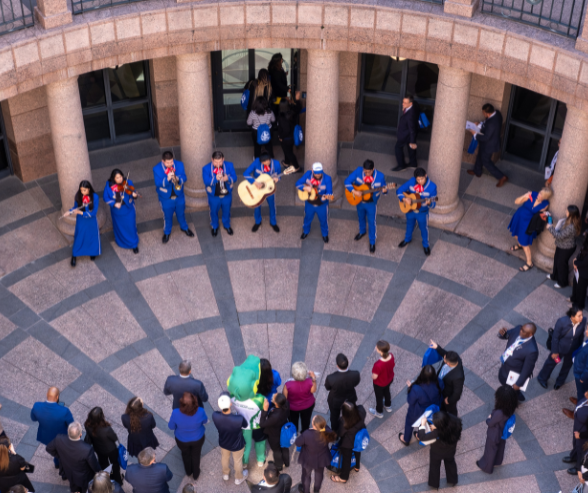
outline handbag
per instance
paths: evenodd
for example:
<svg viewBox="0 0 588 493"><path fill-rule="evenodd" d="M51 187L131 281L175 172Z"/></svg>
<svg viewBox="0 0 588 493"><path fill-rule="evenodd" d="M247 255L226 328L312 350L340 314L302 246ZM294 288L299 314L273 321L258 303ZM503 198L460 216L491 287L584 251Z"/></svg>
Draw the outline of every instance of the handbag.
<svg viewBox="0 0 588 493"><path fill-rule="evenodd" d="M119 444L118 449L119 463L121 468L125 470L127 469L128 457L128 452L125 446L121 444Z"/></svg>
<svg viewBox="0 0 588 493"><path fill-rule="evenodd" d="M578 485L573 489L571 493L584 493L584 484L582 483L578 483Z"/></svg>
<svg viewBox="0 0 588 493"><path fill-rule="evenodd" d="M552 347L552 341L554 330L553 328L549 328L548 331L548 337L546 341L546 348L551 351ZM573 327L573 325L563 334L562 339L566 336Z"/></svg>
<svg viewBox="0 0 588 493"><path fill-rule="evenodd" d="M34 473L35 469L35 467L33 464L27 463L24 470L25 473Z"/></svg>

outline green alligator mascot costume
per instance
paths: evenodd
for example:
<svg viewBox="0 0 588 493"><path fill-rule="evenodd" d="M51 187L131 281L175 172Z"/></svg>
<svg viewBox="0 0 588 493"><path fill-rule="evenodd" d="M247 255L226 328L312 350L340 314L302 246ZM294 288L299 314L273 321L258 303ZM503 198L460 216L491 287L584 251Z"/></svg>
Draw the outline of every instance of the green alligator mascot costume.
<svg viewBox="0 0 588 493"><path fill-rule="evenodd" d="M234 367L232 373L227 382L228 390L231 396L236 411L246 419L248 426L243 432L244 438L246 443L243 458L244 468L247 468L252 441L255 443L255 450L258 464L264 465L265 459L265 451L266 447L265 436L260 428L260 418L264 403L264 396L257 393L260 375L260 357L249 355L242 365Z"/></svg>

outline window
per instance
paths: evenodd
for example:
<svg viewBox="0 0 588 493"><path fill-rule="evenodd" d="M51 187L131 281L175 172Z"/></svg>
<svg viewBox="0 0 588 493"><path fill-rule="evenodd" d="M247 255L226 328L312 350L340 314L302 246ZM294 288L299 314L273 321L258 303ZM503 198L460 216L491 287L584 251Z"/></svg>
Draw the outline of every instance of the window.
<svg viewBox="0 0 588 493"><path fill-rule="evenodd" d="M0 110L0 178L3 178L13 173L10 157L10 152L8 146L8 141L5 135L6 135L3 116Z"/></svg>

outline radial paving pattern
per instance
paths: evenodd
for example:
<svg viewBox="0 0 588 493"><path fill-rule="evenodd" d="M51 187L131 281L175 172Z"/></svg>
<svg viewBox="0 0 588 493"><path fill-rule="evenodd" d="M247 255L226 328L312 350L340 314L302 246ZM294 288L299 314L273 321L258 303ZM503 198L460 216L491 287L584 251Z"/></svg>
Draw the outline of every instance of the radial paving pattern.
<svg viewBox="0 0 588 493"><path fill-rule="evenodd" d="M158 459L168 463L174 474L173 491L178 491L184 480L182 461L166 422L171 412L171 400L162 394L164 382L183 358L191 359L195 376L204 382L212 399L206 409L210 415L234 365L241 363L248 353L269 358L285 380L292 361L303 360L321 376L315 411L328 414L324 378L334 370L335 354L344 352L363 376L358 392L361 402L372 406L371 367L376 358L373 349L378 338L390 340L397 363L393 394L393 411L382 420L368 418L372 444L362 457L362 469L345 487L326 481L322 491L413 492L427 490L428 452L415 443L405 449L397 439L406 415L406 380L416 375L430 338L461 353L467 370L466 387L458 406L465 427L458 449L459 486L446 491L465 492L554 492L575 485L560 459L571 446L571 425L560 411L574 391L572 379L558 392L542 390L534 381L518 414L516 432L507 445L505 464L489 477L474 465L482 453L486 429L484 421L491 410L503 342L496 338L498 328L533 320L540 326L537 337L543 346L547 330L566 309L566 292L556 292L540 270L518 273L519 260L468 238L432 229L432 255L425 258L418 237L405 250L395 247L403 237L404 221L386 216L379 217L377 255L368 255L367 240L353 241L357 226L354 212L346 207L330 212L330 244L323 244L316 227L305 241L299 240L303 209L288 202L279 209L281 233L275 234L265 223L257 234L251 233L251 211L235 207L232 235L210 236L207 212L188 214L197 237L189 239L175 227L169 244L161 244L161 222L155 209L146 208L139 212L140 255L116 248L111 231L103 235L103 255L94 262L82 257L74 271L68 264L70 249L53 231L49 217L25 226L42 232L43 238L34 251L16 255L13 237L9 251L0 250L10 270L0 284L0 419L19 452L38 467L31 477L38 492L67 492L43 447L36 444L36 426L28 419L32 403L43 398L49 384L63 388L62 399L82 423L91 407L100 404L124 444L127 436L119 421L128 398L139 394L157 416ZM224 484L220 471L220 458L214 426L209 425L198 492L247 491L246 485ZM298 465L288 469L296 484L301 476ZM252 462L252 479L260 479L260 472ZM542 347L539 366L548 352Z"/></svg>

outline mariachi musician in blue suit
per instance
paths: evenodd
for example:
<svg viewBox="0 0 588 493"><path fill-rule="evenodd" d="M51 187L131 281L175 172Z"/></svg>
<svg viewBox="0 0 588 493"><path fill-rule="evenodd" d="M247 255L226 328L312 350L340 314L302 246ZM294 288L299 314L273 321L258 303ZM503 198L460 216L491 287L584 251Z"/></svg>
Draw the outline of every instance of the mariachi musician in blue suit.
<svg viewBox="0 0 588 493"><path fill-rule="evenodd" d="M185 216L185 207L184 184L187 180L183 163L174 159L173 154L169 151L162 153L162 161L153 168L154 177L156 189L164 216L164 234L162 240L163 243L167 243L172 230L173 218L174 211L182 231L189 237L193 237L194 233L189 228Z"/></svg>
<svg viewBox="0 0 588 493"><path fill-rule="evenodd" d="M296 183L296 188L301 191L311 192L314 188L316 192L316 199L305 201L305 211L303 225L303 232L300 239L304 240L310 232L312 222L316 214L319 219L321 232L324 243L328 243L329 239L328 234L329 230L328 225L328 210L329 198L333 194L331 177L323 172L323 164L318 162L312 165L312 169L306 172Z"/></svg>
<svg viewBox="0 0 588 493"><path fill-rule="evenodd" d="M244 177L249 183L253 184L258 177L263 174L269 174L273 177L275 182L279 181L279 176L282 172L280 162L271 158L267 153L262 153L260 157L254 160L244 173ZM277 224L276 215L275 195L269 195L266 199L269 208L270 220L270 225L275 232L279 232L280 230ZM252 232L257 232L262 222L261 205L254 209L255 224L252 228Z"/></svg>
<svg viewBox="0 0 588 493"><path fill-rule="evenodd" d="M138 247L139 241L139 237L137 231L135 201L137 194L134 190L133 184L131 180L126 180L121 170L114 168L109 179L106 183L103 194L103 199L106 204L110 206L113 227L116 244L120 247L126 249L132 249L136 255L139 251Z"/></svg>
<svg viewBox="0 0 588 493"><path fill-rule="evenodd" d="M224 160L224 154L220 151L215 151L212 155L212 161L204 166L202 170L203 180L207 194L210 211L211 227L211 232L213 237L218 235L219 220L218 215L220 210L222 210L222 220L223 226L229 235L234 234L230 224L230 216L232 201L232 190L237 178L233 163Z"/></svg>
<svg viewBox="0 0 588 493"><path fill-rule="evenodd" d="M99 196L95 192L90 182L84 179L79 185L79 189L75 197L75 205L66 215L76 214L76 224L75 228L71 262L72 267L76 267L76 260L78 256L89 256L92 261L101 253L100 233L97 219L97 215L99 204Z"/></svg>

